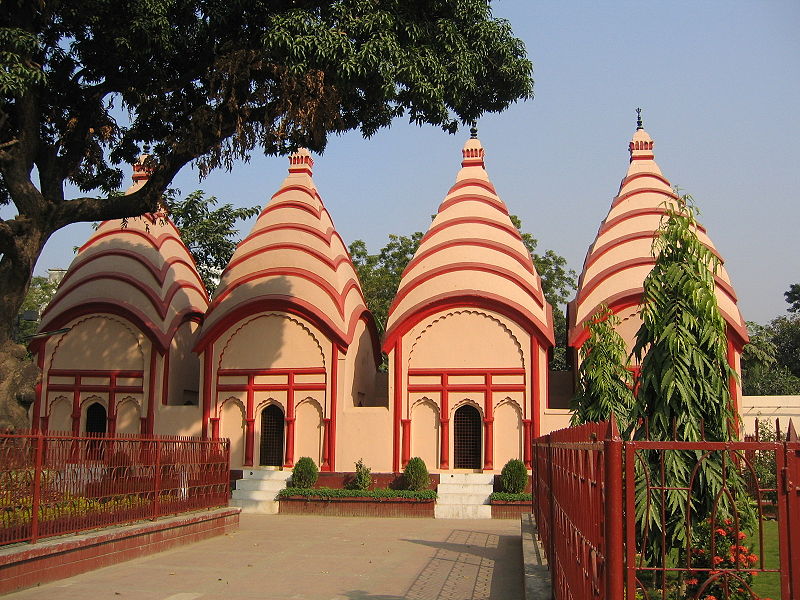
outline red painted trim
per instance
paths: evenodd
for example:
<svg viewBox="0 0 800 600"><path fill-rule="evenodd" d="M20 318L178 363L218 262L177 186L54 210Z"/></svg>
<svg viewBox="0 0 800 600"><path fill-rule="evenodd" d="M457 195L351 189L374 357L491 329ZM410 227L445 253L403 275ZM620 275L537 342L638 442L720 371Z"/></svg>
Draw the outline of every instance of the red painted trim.
<svg viewBox="0 0 800 600"><path fill-rule="evenodd" d="M667 190L656 188L646 187L644 188L638 188L618 195L612 202L611 207L612 209L625 200L641 194L650 193L665 196L676 201L678 198L671 189Z"/></svg>
<svg viewBox="0 0 800 600"><path fill-rule="evenodd" d="M265 391L269 392L280 391L284 391L288 388L286 384L253 384L248 387L248 384L217 384L217 391L222 392L233 392L246 391L251 388L257 392ZM326 391L327 387L325 383L295 383L295 389L301 391Z"/></svg>
<svg viewBox="0 0 800 600"><path fill-rule="evenodd" d="M410 455L411 437L411 419L401 419L402 437L402 465L404 469L411 457Z"/></svg>
<svg viewBox="0 0 800 600"><path fill-rule="evenodd" d="M583 269L577 286L581 287L587 270L602 256L614 248L631 241L642 239L652 239L656 238L655 231L643 231L624 235L613 239L599 247L591 249L585 260Z"/></svg>
<svg viewBox="0 0 800 600"><path fill-rule="evenodd" d="M176 330L185 322L193 320L202 320L202 309L195 307L190 307L180 312L173 317L167 329L163 331L143 312L136 307L123 302L113 303L101 298L89 298L57 315L48 321L43 321L41 329L59 329L71 321L85 315L92 315L111 314L124 318L134 325L153 344L163 353L168 348ZM37 352L42 343L42 339L30 344L31 351Z"/></svg>
<svg viewBox="0 0 800 600"><path fill-rule="evenodd" d="M472 178L468 178L459 181L450 188L448 195L452 194L460 189L470 186L477 186L483 188L492 194L497 195L496 189L490 181L482 179Z"/></svg>
<svg viewBox="0 0 800 600"><path fill-rule="evenodd" d="M537 438L542 414L541 403L541 362L539 350L539 344L535 338L531 337L530 342L531 362L531 409L529 413L522 417L534 420ZM549 389L546 393L549 402Z"/></svg>
<svg viewBox="0 0 800 600"><path fill-rule="evenodd" d="M329 465L332 472L336 470L336 435L337 415L338 393L339 355L339 349L334 343L332 347L331 368L330 417Z"/></svg>
<svg viewBox="0 0 800 600"><path fill-rule="evenodd" d="M323 211L301 200L285 200L277 202L270 202L260 213L259 218L277 210L288 209L297 210L308 213L320 220ZM291 188L282 190L280 193L291 191Z"/></svg>
<svg viewBox="0 0 800 600"><path fill-rule="evenodd" d="M155 413L155 400L156 380L157 358L157 352L155 347L151 346L150 353L150 358L147 406L147 433L152 435L154 431Z"/></svg>
<svg viewBox="0 0 800 600"><path fill-rule="evenodd" d="M213 368L213 351L214 347L212 341L205 347L203 357L203 402L202 433L203 440L208 438L208 427L211 414L213 380L212 376Z"/></svg>
<svg viewBox="0 0 800 600"><path fill-rule="evenodd" d="M320 374L325 375L327 372L324 367L309 367L303 368L282 369L278 368L258 369L237 369L227 368L218 370L218 377L224 376L241 375L252 375L256 376L279 375L300 374Z"/></svg>
<svg viewBox="0 0 800 600"><path fill-rule="evenodd" d="M472 246L490 249L504 254L514 259L528 272L532 274L536 273L535 269L530 256L526 253L524 255L505 245L494 241L480 238L460 238L438 244L417 253L407 266L406 272L410 272L417 264L426 258L448 248L457 247L465 247Z"/></svg>
<svg viewBox="0 0 800 600"><path fill-rule="evenodd" d="M519 276L513 271L498 266L485 263L465 262L459 263L453 263L429 269L403 284L398 291L389 310L390 316L401 303L403 299L422 284L439 276L462 271L472 271L486 273L500 277L514 283L526 293L539 307L544 308L545 301L541 291Z"/></svg>
<svg viewBox="0 0 800 600"><path fill-rule="evenodd" d="M394 357L393 365L394 393L393 437L393 472L399 472L400 468L400 425L402 414L402 400L403 396L402 389L403 374L402 357L402 339L399 337L393 345ZM387 348L386 353L390 353L392 349Z"/></svg>
<svg viewBox="0 0 800 600"><path fill-rule="evenodd" d="M394 341L406 333L419 322L439 312L461 308L480 308L501 314L511 319L523 327L528 334L537 336L544 346L550 347L554 345L554 335L552 315L552 308L547 303L547 324L543 323L524 307L501 296L485 292L473 295L453 295L447 293L432 297L410 308L398 318L385 334L383 347L385 352L394 345Z"/></svg>
<svg viewBox="0 0 800 600"><path fill-rule="evenodd" d="M207 292L195 265L189 256L185 259L180 257L170 257L164 261L160 269L153 263L145 258L141 253L126 249L111 248L107 250L99 251L88 256L79 256L68 271L59 286L65 286L66 282L75 277L76 273L96 260L109 257L122 256L137 262L150 272L159 287L163 285L170 270L177 264L184 264L195 277L197 281L196 289L208 300Z"/></svg>
<svg viewBox="0 0 800 600"><path fill-rule="evenodd" d="M43 393L42 394L43 383L46 377L44 373L45 357L44 347L38 352L36 360L40 375L35 386L35 395L33 411L32 427L35 432L39 431Z"/></svg>
<svg viewBox="0 0 800 600"><path fill-rule="evenodd" d="M448 376L472 376L479 375L483 376L492 375L523 375L527 372L525 368L520 368L515 367L511 368L501 368L483 369L465 368L447 369ZM437 368L417 368L408 370L409 376L424 376L441 375L444 370Z"/></svg>
<svg viewBox="0 0 800 600"><path fill-rule="evenodd" d="M330 245L331 241L336 233L332 226L324 232L312 226L298 223L276 223L259 229L250 233L247 237L238 244L237 249L263 235L268 235L277 231L281 231L286 230L303 232L311 235Z"/></svg>
<svg viewBox="0 0 800 600"><path fill-rule="evenodd" d="M287 412L285 421L287 429L286 433L287 435L286 441L285 460L284 467L293 467L295 432L295 389L294 374L288 373L287 400Z"/></svg>
<svg viewBox="0 0 800 600"><path fill-rule="evenodd" d="M662 175L652 172L645 172L626 176L622 181L620 185L620 190L625 186L635 180L641 178L652 178L660 181L666 185L671 189L671 185L669 181Z"/></svg>
<svg viewBox="0 0 800 600"><path fill-rule="evenodd" d="M487 196L483 196L472 193L473 194L468 193L447 198L441 203L438 209L438 213L440 213L456 204L463 202L476 202L488 205L498 210L505 215L508 215L508 210L504 203L498 198L494 198Z"/></svg>
<svg viewBox="0 0 800 600"><path fill-rule="evenodd" d="M253 466L254 460L254 397L255 393L254 389L254 375L249 375L247 380L246 397L245 435L245 453L243 466ZM218 370L217 375L217 381L219 381L220 374ZM218 383L217 390L221 387Z"/></svg>
<svg viewBox="0 0 800 600"><path fill-rule="evenodd" d="M145 285L138 279L125 273L115 272L97 272L77 281L69 287L59 289L61 293L60 297L50 304L44 313L57 312L56 307L76 289L96 280L108 280L117 281L129 285L140 292L146 297L161 319L165 319L170 309L175 295L182 289L199 289L191 283L183 280L177 280L170 285L163 298L159 295L161 290L157 291L150 287Z"/></svg>
<svg viewBox="0 0 800 600"><path fill-rule="evenodd" d="M295 250L308 255L325 265L334 271L342 264L352 264L349 256L342 254L332 259L310 246L298 243L282 242L278 243L266 244L255 249L238 256L227 265L226 270L227 272L243 262L255 256L258 256L274 250Z"/></svg>
<svg viewBox="0 0 800 600"><path fill-rule="evenodd" d="M483 470L493 470L493 425L494 421L493 412L493 397L492 374L488 372L485 379L484 396L484 459Z"/></svg>
<svg viewBox="0 0 800 600"><path fill-rule="evenodd" d="M734 375L729 378L729 390L734 417L729 425L733 430L735 437L738 438L739 434L739 416L741 412L741 407L737 384L737 379ZM730 336L728 336L726 354L728 365L736 373L735 362L736 364L736 351L734 343Z"/></svg>
<svg viewBox="0 0 800 600"><path fill-rule="evenodd" d="M530 469L532 463L531 456L532 450L531 423L531 419L523 419L523 460L526 468Z"/></svg>
<svg viewBox="0 0 800 600"><path fill-rule="evenodd" d="M351 316L347 331L343 332L317 307L302 299L295 296L264 295L248 299L234 308L227 309L225 315L216 322L205 327L193 350L197 353L201 353L206 345L217 339L231 327L249 316L271 311L289 313L307 320L322 332L328 339L346 349L352 341L358 321L370 314L365 306L359 306L351 312Z"/></svg>
<svg viewBox="0 0 800 600"><path fill-rule="evenodd" d="M654 160L654 156L655 155L651 154L649 155L635 156L631 155L630 162L632 162L635 160Z"/></svg>
<svg viewBox="0 0 800 600"><path fill-rule="evenodd" d="M601 224L597 235L598 239L600 236L619 224L632 219L643 216L657 216L661 217L667 214L666 209L662 207L652 207L650 208L641 208L628 211L609 220L604 220Z"/></svg>
<svg viewBox="0 0 800 600"><path fill-rule="evenodd" d="M435 235L451 227L459 225L468 224L483 225L502 230L521 241L521 235L517 229L510 223L505 223L482 217L476 217L466 216L449 219L440 224L431 226L421 240L420 245L431 239Z"/></svg>
<svg viewBox="0 0 800 600"><path fill-rule="evenodd" d="M613 295L604 301L614 314L617 314L623 310L632 306L639 306L643 292L643 288L639 287L623 291ZM602 303L598 303L591 311L587 313L588 316L575 324L570 330L568 336L568 345L577 349L579 349L588 338L588 330L584 325L589 318L596 313Z"/></svg>
<svg viewBox="0 0 800 600"><path fill-rule="evenodd" d="M655 258L651 256L647 257L638 257L619 262L601 271L591 278L588 282L581 285L576 300L579 305L600 285L610 279L615 275L623 271L634 268L644 266L648 266L651 270L655 263Z"/></svg>
<svg viewBox="0 0 800 600"><path fill-rule="evenodd" d="M167 349L164 356L161 396L161 404L165 406L168 405L169 385L170 372L169 371L170 367L171 345Z"/></svg>
<svg viewBox="0 0 800 600"><path fill-rule="evenodd" d="M322 459L320 469L321 472L331 472L330 462L330 418L327 417L322 419L323 425Z"/></svg>
<svg viewBox="0 0 800 600"><path fill-rule="evenodd" d="M440 465L440 469L445 470L449 470L449 401L449 383L447 373L441 373L442 390L440 396Z"/></svg>
<svg viewBox="0 0 800 600"><path fill-rule="evenodd" d="M141 238L146 241L154 248L159 251L168 240L176 241L185 250L187 254L191 255L188 249L182 240L177 230L171 221L167 219L166 224L171 230L155 236L151 233L130 227L123 228L119 220L120 226L96 234L88 239L78 250L79 254L103 239L113 236L133 236ZM105 221L101 226L111 221Z"/></svg>

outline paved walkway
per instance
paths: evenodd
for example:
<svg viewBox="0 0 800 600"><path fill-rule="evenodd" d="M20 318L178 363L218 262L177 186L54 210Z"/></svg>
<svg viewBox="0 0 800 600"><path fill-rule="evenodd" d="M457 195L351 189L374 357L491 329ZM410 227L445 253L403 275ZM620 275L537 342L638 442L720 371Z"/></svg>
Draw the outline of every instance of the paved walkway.
<svg viewBox="0 0 800 600"><path fill-rule="evenodd" d="M10 600L46 599L69 600L404 600L521 600L523 596L520 520L468 520L329 518L323 517L242 515L240 531L5 596Z"/></svg>

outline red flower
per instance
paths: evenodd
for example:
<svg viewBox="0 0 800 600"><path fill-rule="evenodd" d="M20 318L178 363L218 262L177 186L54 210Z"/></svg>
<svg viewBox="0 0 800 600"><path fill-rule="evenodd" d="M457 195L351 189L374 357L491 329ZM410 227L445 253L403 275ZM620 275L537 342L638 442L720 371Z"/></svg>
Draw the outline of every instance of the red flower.
<svg viewBox="0 0 800 600"><path fill-rule="evenodd" d="M738 535L738 539L741 540L745 539L747 537L745 533L743 532L739 532Z"/></svg>
<svg viewBox="0 0 800 600"><path fill-rule="evenodd" d="M726 531L724 529L720 528L719 528L714 531L719 535L726 535Z"/></svg>
<svg viewBox="0 0 800 600"><path fill-rule="evenodd" d="M722 557L718 556L714 556L712 560L713 565L717 565L723 562L724 559Z"/></svg>
<svg viewBox="0 0 800 600"><path fill-rule="evenodd" d="M689 579L685 580L686 585L697 585L698 583L698 579L694 578Z"/></svg>

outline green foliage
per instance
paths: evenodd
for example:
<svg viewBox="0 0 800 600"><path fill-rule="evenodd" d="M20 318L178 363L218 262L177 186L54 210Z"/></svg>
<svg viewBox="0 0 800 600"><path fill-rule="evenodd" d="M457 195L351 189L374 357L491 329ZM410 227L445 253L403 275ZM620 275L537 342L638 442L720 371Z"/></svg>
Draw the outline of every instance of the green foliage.
<svg viewBox="0 0 800 600"><path fill-rule="evenodd" d="M355 465L355 472L353 478L347 483L346 488L353 490L368 490L372 482L371 469L364 465L363 460L359 459Z"/></svg>
<svg viewBox="0 0 800 600"><path fill-rule="evenodd" d="M414 255L423 236L423 232L416 232L408 236L399 236L390 234L388 243L375 255L369 254L365 243L361 240L354 241L348 248L358 275L369 308L381 333L385 331L389 309L398 289L403 271Z"/></svg>
<svg viewBox="0 0 800 600"><path fill-rule="evenodd" d="M59 283L52 282L46 277L37 276L32 278L29 288L19 312L17 319L18 324L17 331L17 339L23 341L30 336L34 335L38 329L39 325L39 319L32 321L25 320L21 318L23 314L29 311L35 312L39 316L55 294Z"/></svg>
<svg viewBox="0 0 800 600"><path fill-rule="evenodd" d="M578 389L570 407L573 412L571 425L608 420L614 415L621 430L626 429L633 402L633 376L630 370L626 344L616 330L620 319L604 304L587 323L589 336L581 348L581 362L578 372Z"/></svg>
<svg viewBox="0 0 800 600"><path fill-rule="evenodd" d="M378 500L383 499L402 498L420 500L436 500L437 494L435 490L396 490L383 488L374 490L318 488L309 489L309 488L288 487L281 489L276 498L301 497L313 499L338 498L369 498Z"/></svg>
<svg viewBox="0 0 800 600"><path fill-rule="evenodd" d="M310 457L301 457L297 462L292 470L291 485L297 488L312 488L318 479L319 471L317 466Z"/></svg>
<svg viewBox="0 0 800 600"><path fill-rule="evenodd" d="M764 489L777 489L777 471L775 454L776 450L757 450L754 454L751 464L753 469L752 475L746 470L745 475L748 480L754 474L756 481L751 482L751 489L759 488ZM767 419L758 419L757 425L758 439L762 442L773 442L777 440L775 428L772 422ZM777 499L777 492L766 492L762 494L762 500L775 502ZM757 500L754 494L750 494Z"/></svg>
<svg viewBox="0 0 800 600"><path fill-rule="evenodd" d="M514 502L532 502L532 493L520 493L498 492L493 492L490 496L490 502L495 500L499 501Z"/></svg>
<svg viewBox="0 0 800 600"><path fill-rule="evenodd" d="M791 285L788 291L784 293L785 299L791 306L787 309L789 312L796 313L800 312L800 283L796 283Z"/></svg>
<svg viewBox="0 0 800 600"><path fill-rule="evenodd" d="M523 492L528 482L529 477L524 464L520 459L510 459L504 466L501 472L501 484L503 492L514 494L519 494Z"/></svg>
<svg viewBox="0 0 800 600"><path fill-rule="evenodd" d="M655 265L645 280L640 314L642 321L633 351L641 365L637 396L631 421L635 439L642 439L647 435L643 423L647 422L650 439L657 440L678 439L684 441L728 441L734 418L728 384L735 374L727 362L726 324L718 309L714 291L714 275L720 260L697 238L695 212L688 195L669 203L653 243ZM652 489L648 511L646 481L661 482L660 464L655 452L643 455L646 460L637 463L637 520L641 533L649 522L648 557L660 557L662 526L667 549L685 547L686 493L677 488L688 488L692 470L700 463L689 504L693 523L702 521L710 512L715 498L726 483L734 499L743 494L743 482L725 453L714 452L703 460L701 451L668 451L664 460L664 482L669 489L663 496ZM733 509L725 501L730 497L725 493L718 509L722 514ZM723 471L727 467L728 481L723 483ZM663 509L666 523L660 518Z"/></svg>
<svg viewBox="0 0 800 600"><path fill-rule="evenodd" d="M769 327L772 333L772 341L775 345L776 349L775 357L778 365L784 366L796 377L800 377L800 315L788 317L778 317L771 322Z"/></svg>
<svg viewBox="0 0 800 600"><path fill-rule="evenodd" d="M418 457L414 457L409 460L404 469L404 481L406 489L417 491L426 489L430 484L430 479L427 468L423 460Z"/></svg>
<svg viewBox="0 0 800 600"><path fill-rule="evenodd" d="M177 190L168 190L164 201L173 222L180 232L181 238L188 248L195 261L200 275L209 293L213 292L219 280L219 276L230 261L239 240L239 232L236 226L237 222L259 215L259 207L236 208L228 203L212 210L219 200L213 196L206 198L201 190L194 191L183 199L179 199Z"/></svg>
<svg viewBox="0 0 800 600"><path fill-rule="evenodd" d="M776 329L771 326L762 326L749 321L747 325L750 338L750 342L744 346L741 362L742 370L742 389L744 395L785 395L800 394L800 378L793 374L785 364L778 364L777 355L777 346L773 340L776 336Z"/></svg>

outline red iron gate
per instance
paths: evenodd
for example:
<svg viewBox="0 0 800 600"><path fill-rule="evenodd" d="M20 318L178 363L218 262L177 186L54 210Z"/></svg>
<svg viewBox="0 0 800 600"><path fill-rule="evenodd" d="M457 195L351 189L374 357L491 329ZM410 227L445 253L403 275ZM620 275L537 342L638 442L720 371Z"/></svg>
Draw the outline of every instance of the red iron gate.
<svg viewBox="0 0 800 600"><path fill-rule="evenodd" d="M621 441L614 422L589 424L561 430L534 440L534 511L540 537L550 564L553 595L556 600L591 600L596 599L657 600L698 599L735 600L760 598L756 590L764 579L774 579L783 599L800 598L800 443L791 423L786 441L708 442ZM698 465L685 485L668 485L664 476L667 463L690 452L699 466L707 460L718 466L722 483L715 498L708 498L709 518L694 524L690 518L670 524L670 507L681 502L703 502ZM740 510L723 512L722 505L737 505L732 480L737 477L745 478L752 501ZM667 530L678 531L686 543L679 549L667 541ZM772 472L755 469L756 456L775 461ZM639 503L639 517L644 511L652 517L637 527L637 493L648 501ZM778 561L766 557L776 552Z"/></svg>
<svg viewBox="0 0 800 600"><path fill-rule="evenodd" d="M0 545L18 542L35 542L40 538L158 517L193 510L227 505L229 494L229 440L204 440L186 437L156 436L99 436L75 437L70 432L0 434Z"/></svg>

